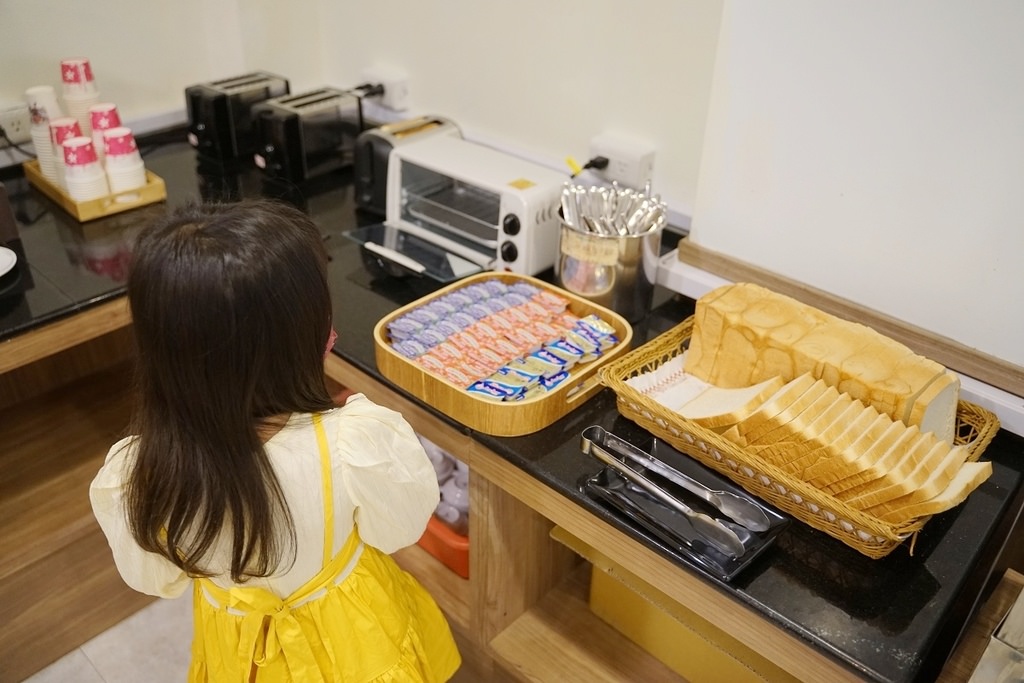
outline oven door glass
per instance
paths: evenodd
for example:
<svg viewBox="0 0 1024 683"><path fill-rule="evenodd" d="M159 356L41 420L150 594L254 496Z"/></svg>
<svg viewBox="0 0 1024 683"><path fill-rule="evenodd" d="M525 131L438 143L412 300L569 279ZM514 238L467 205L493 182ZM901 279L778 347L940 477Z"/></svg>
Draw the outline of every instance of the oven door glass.
<svg viewBox="0 0 1024 683"><path fill-rule="evenodd" d="M362 245L364 262L370 267L391 275L414 275L428 277L446 284L489 269L488 265L464 258L443 248L437 244L396 226L381 224L375 224L344 232L345 236Z"/></svg>

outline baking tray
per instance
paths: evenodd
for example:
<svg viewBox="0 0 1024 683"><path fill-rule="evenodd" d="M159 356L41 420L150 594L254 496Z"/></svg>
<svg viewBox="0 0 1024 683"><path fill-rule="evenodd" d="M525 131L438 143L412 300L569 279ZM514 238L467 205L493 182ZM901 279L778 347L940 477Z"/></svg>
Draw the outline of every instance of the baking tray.
<svg viewBox="0 0 1024 683"><path fill-rule="evenodd" d="M518 436L535 432L551 424L576 408L603 388L598 377L599 370L629 350L633 334L632 327L621 315L532 276L500 272L487 272L467 277L394 311L380 320L374 328L375 356L378 369L384 377L433 408L474 430L494 436ZM414 309L466 286L493 279L509 284L524 282L559 295L569 300L568 310L579 317L595 314L613 327L619 341L599 358L572 368L569 379L548 394L514 401L496 402L474 396L455 384L415 363L393 349L387 333L389 323Z"/></svg>
<svg viewBox="0 0 1024 683"><path fill-rule="evenodd" d="M162 178L147 170L146 175L146 184L139 188L112 194L96 199L80 202L76 201L62 188L54 184L41 173L39 161L25 161L22 166L26 177L30 183L80 222L84 222L108 216L166 200L166 187Z"/></svg>
<svg viewBox="0 0 1024 683"><path fill-rule="evenodd" d="M761 532L749 532L749 537L744 538L745 553L733 559L702 540L693 530L687 518L629 483L610 467L604 467L595 474L584 478L578 486L583 493L606 508L624 525L667 554L714 578L727 582L732 580L770 547L792 521L788 516L752 496L726 478L703 466L658 438L653 438L649 444L634 444L674 469L699 481L713 489L731 492L746 498L760 507L770 520L768 530ZM688 491L648 469L644 475L668 493L682 501L695 510L720 519L725 518L718 510Z"/></svg>

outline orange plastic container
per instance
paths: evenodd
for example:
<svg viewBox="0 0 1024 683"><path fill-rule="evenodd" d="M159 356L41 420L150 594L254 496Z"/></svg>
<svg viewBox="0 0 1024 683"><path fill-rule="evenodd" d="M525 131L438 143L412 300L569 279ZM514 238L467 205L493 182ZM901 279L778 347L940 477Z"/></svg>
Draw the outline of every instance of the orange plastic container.
<svg viewBox="0 0 1024 683"><path fill-rule="evenodd" d="M469 579L469 538L455 532L436 516L432 516L423 535L418 542L419 546L435 557L459 576L465 579Z"/></svg>

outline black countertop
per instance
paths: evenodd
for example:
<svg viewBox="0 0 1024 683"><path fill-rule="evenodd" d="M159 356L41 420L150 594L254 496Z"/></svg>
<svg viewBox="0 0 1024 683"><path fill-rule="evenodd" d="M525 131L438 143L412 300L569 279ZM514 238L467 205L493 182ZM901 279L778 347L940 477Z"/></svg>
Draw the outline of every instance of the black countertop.
<svg viewBox="0 0 1024 683"><path fill-rule="evenodd" d="M931 519L918 536L912 557L905 545L876 561L801 523L793 523L761 557L728 584L705 576L707 581L870 680L895 683L933 680L1001 567L996 562L1023 502L1024 439L1001 430L982 457L993 460L993 476L958 508ZM353 204L350 171L338 171L299 188L266 181L254 168L237 174L201 165L179 131L141 142L148 168L166 181L169 205L196 199L231 201L260 194L288 200L311 215L322 230L329 251L336 326L341 334L334 352L374 378L390 385L376 370L372 330L379 318L441 286L431 281L390 276L364 262L357 244L342 234L355 226L381 221L379 217L360 215ZM163 203L81 225L29 185L17 170L1 172L19 222L20 241L13 245L31 266L18 294L0 293L0 340L123 294L124 264L134 234L147 219L167 208ZM606 389L562 419L537 433L511 438L472 433L475 439L567 498L665 555L664 551L579 491L579 481L599 471L601 465L578 450L582 429L598 424L644 447L651 435L617 413L614 394ZM652 314L634 326L634 344L641 344L691 315L694 301L659 289ZM438 418L469 432L448 417L434 411ZM681 562L679 571L695 571Z"/></svg>

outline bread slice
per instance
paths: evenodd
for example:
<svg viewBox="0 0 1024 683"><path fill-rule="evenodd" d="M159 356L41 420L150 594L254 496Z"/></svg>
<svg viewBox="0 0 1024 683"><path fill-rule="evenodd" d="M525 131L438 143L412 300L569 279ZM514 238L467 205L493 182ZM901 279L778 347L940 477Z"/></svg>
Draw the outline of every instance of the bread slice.
<svg viewBox="0 0 1024 683"><path fill-rule="evenodd" d="M828 422L823 418L815 422L817 426L803 434L782 434L771 444L750 444L748 450L771 462L776 466L792 474L801 476L806 462L816 461L849 426L850 422L855 419L865 410L865 406L847 397L840 411ZM872 409L873 417L877 412Z"/></svg>
<svg viewBox="0 0 1024 683"><path fill-rule="evenodd" d="M872 464L866 461L864 455L870 448L870 446L881 438L891 426L892 420L888 415L879 413L873 421L845 447L836 448L830 461L823 464L819 462L805 470L805 481L824 491L831 485L843 478L862 472Z"/></svg>
<svg viewBox="0 0 1024 683"><path fill-rule="evenodd" d="M966 497L988 479L992 471L991 462L968 462L963 464L952 481L936 496L920 502L906 502L910 499L899 498L871 510L873 514L883 521L898 525L906 523L918 518L935 514L951 509L964 501Z"/></svg>
<svg viewBox="0 0 1024 683"><path fill-rule="evenodd" d="M906 453L922 440L922 434L917 426L912 425L908 427L897 421L892 424L902 427L895 441L891 442L885 452L876 459L870 470L870 476L850 477L835 483L831 489L832 494L841 500L845 500L856 497L865 491L887 485L888 482L877 481L889 475ZM934 435L928 435L931 441L935 441Z"/></svg>
<svg viewBox="0 0 1024 683"><path fill-rule="evenodd" d="M785 383L778 377L771 377L758 384L738 389L727 389L713 386L709 387L695 398L676 409L682 416L706 428L721 431L744 420L769 397L784 387Z"/></svg>
<svg viewBox="0 0 1024 683"><path fill-rule="evenodd" d="M867 444L867 448L862 453L856 454L856 461L851 468L855 473L838 479L825 486L822 490L832 495L837 495L841 492L865 483L879 480L890 472L878 463L891 447L908 429L902 422L890 420L884 432L874 441Z"/></svg>
<svg viewBox="0 0 1024 683"><path fill-rule="evenodd" d="M824 387L823 383L818 383L811 375L807 374L798 377L788 382L754 409L750 414L736 424L740 434L746 442L748 433L755 432L765 422L771 420L795 404L799 404L799 410L807 405L799 402L807 392L821 391Z"/></svg>
<svg viewBox="0 0 1024 683"><path fill-rule="evenodd" d="M877 507L887 505L898 499L903 499L905 504L912 504L925 501L938 495L950 484L967 460L969 453L965 447L959 446L951 447L943 441L934 438L932 447L919 459L919 465L907 475L895 469L887 479L888 485L861 492L857 497L848 500L849 505L858 509L873 510Z"/></svg>
<svg viewBox="0 0 1024 683"><path fill-rule="evenodd" d="M932 431L951 444L959 395L959 381L944 367L863 325L846 321L751 283L739 283L720 287L698 299L685 371L716 386L737 388L752 385L779 374L786 382L807 372L896 420L918 425L923 431Z"/></svg>
<svg viewBox="0 0 1024 683"><path fill-rule="evenodd" d="M688 374L684 374L675 378L671 383L660 386L649 393L649 397L671 410L675 411L710 388L706 382Z"/></svg>
<svg viewBox="0 0 1024 683"><path fill-rule="evenodd" d="M796 404L768 422L777 423L773 426L765 422L762 429L746 434L748 443L757 444L778 442L786 435L801 435L807 440L814 434L810 430L810 425L827 412L838 407L842 407L845 402L839 399L841 395L834 387L830 386L819 380L814 386L821 389L817 396L802 410L793 415ZM811 394L810 390L801 397L800 402L808 401Z"/></svg>
<svg viewBox="0 0 1024 683"><path fill-rule="evenodd" d="M955 437L956 417L959 402L960 382L959 377L954 373L948 371L928 385L910 401L903 421L908 424L920 425L922 431L931 431L948 443L952 443Z"/></svg>
<svg viewBox="0 0 1024 683"><path fill-rule="evenodd" d="M795 449L787 448L785 452L796 455L786 460L776 462L779 467L799 478L809 482L808 471L813 472L837 466L835 460L843 448L847 447L869 427L880 415L876 410L852 400L847 409L831 424L811 438L795 442ZM788 442L778 442L779 447Z"/></svg>

